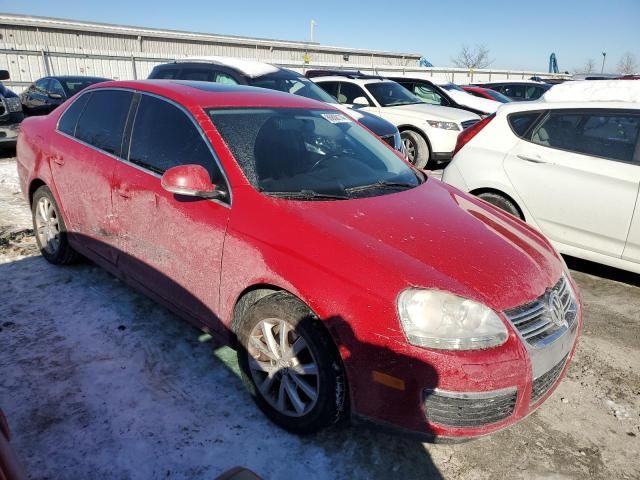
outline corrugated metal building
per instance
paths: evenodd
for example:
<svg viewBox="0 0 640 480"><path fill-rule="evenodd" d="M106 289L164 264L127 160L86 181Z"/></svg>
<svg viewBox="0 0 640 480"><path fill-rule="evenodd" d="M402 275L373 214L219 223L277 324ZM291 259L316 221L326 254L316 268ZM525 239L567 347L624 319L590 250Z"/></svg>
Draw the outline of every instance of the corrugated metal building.
<svg viewBox="0 0 640 480"><path fill-rule="evenodd" d="M530 71L514 71L490 69L472 71L456 68L424 68L418 66L420 55L413 53L395 53L382 51L326 46L315 43L209 34L116 25L60 19L0 13L0 68L9 69L11 79L5 83L18 93L35 80L46 75L93 75L116 79L129 79L146 78L154 65L181 57L213 55L253 59L285 66L301 71L308 67L342 67L376 72L383 75L403 75L464 83L487 80L522 79L532 77L564 76Z"/></svg>
<svg viewBox="0 0 640 480"><path fill-rule="evenodd" d="M0 14L0 67L8 68L12 76L11 83L16 87L48 74L88 74L120 79L145 78L155 64L172 59L189 56L217 55L253 59L295 67L302 67L306 64L332 66L360 66L417 67L420 55L327 46L313 43L175 31L20 15Z"/></svg>

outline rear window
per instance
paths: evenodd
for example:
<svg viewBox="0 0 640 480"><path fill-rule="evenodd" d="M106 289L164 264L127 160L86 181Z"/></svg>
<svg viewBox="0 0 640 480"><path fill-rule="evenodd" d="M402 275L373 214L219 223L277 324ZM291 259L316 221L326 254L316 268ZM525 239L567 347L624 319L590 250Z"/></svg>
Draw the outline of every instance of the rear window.
<svg viewBox="0 0 640 480"><path fill-rule="evenodd" d="M69 106L60 118L58 126L58 130L69 135L74 136L77 122L85 107L92 93L87 93L89 94L82 95Z"/></svg>
<svg viewBox="0 0 640 480"><path fill-rule="evenodd" d="M86 106L79 119L75 132L75 137L97 148L120 157L123 133L133 94L129 92L114 90L101 90L92 92Z"/></svg>
<svg viewBox="0 0 640 480"><path fill-rule="evenodd" d="M540 116L540 112L527 112L523 113L515 113L508 116L508 122L513 132L520 138L524 138L526 133L530 130L530 128Z"/></svg>

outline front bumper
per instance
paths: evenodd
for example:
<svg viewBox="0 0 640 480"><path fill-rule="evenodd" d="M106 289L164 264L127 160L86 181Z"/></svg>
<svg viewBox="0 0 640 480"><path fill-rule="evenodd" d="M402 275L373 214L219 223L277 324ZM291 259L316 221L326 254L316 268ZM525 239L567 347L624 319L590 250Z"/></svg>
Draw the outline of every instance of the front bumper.
<svg viewBox="0 0 640 480"><path fill-rule="evenodd" d="M574 353L582 326L582 307L580 299L576 298L575 320L565 332L544 345L535 346L522 339L521 333L514 328L507 343L501 348L471 352L417 352L415 359L405 355L404 360L389 366L390 359L382 359L389 365L385 369L387 374L403 379L402 383L396 382L395 390L381 387L368 392L367 401L354 406L355 416L425 441L447 442L463 441L493 433L506 428L530 415L551 395L566 373Z"/></svg>

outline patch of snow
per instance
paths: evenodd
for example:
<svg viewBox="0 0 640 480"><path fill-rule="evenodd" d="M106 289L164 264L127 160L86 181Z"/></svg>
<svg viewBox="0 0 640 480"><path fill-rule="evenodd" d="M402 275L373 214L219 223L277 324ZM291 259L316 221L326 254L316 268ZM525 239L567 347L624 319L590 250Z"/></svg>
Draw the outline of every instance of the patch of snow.
<svg viewBox="0 0 640 480"><path fill-rule="evenodd" d="M447 93L459 104L479 110L488 113L494 113L502 104L499 102L493 100L480 98L463 91L455 90L448 90Z"/></svg>
<svg viewBox="0 0 640 480"><path fill-rule="evenodd" d="M575 81L565 82L561 84L555 85L543 95L542 100L548 102L586 102L590 101L605 102L621 102L640 103L640 81L628 80L586 80L584 81Z"/></svg>
<svg viewBox="0 0 640 480"><path fill-rule="evenodd" d="M32 228L32 224L31 213L21 191L15 159L12 158L8 159L0 159L0 203L1 207L0 224L0 234L5 234Z"/></svg>
<svg viewBox="0 0 640 480"><path fill-rule="evenodd" d="M177 63L194 62L212 63L214 64L226 66L233 68L250 77L253 78L279 71L279 68L273 65L257 61L241 59L231 57L213 56L196 56L192 57L188 57L176 60Z"/></svg>

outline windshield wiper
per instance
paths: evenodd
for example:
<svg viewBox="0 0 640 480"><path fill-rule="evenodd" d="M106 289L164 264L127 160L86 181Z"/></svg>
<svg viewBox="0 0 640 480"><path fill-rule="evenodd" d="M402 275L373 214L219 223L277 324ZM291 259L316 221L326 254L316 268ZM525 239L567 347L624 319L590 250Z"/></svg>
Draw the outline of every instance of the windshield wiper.
<svg viewBox="0 0 640 480"><path fill-rule="evenodd" d="M346 200L351 198L347 195L336 193L326 193L318 192L311 190L302 190L300 191L264 191L264 193L275 196L284 198L297 199L333 199Z"/></svg>
<svg viewBox="0 0 640 480"><path fill-rule="evenodd" d="M349 193L354 192L371 189L382 188L413 188L419 185L406 182L383 181L379 181L374 183L370 184L346 188L345 191Z"/></svg>

